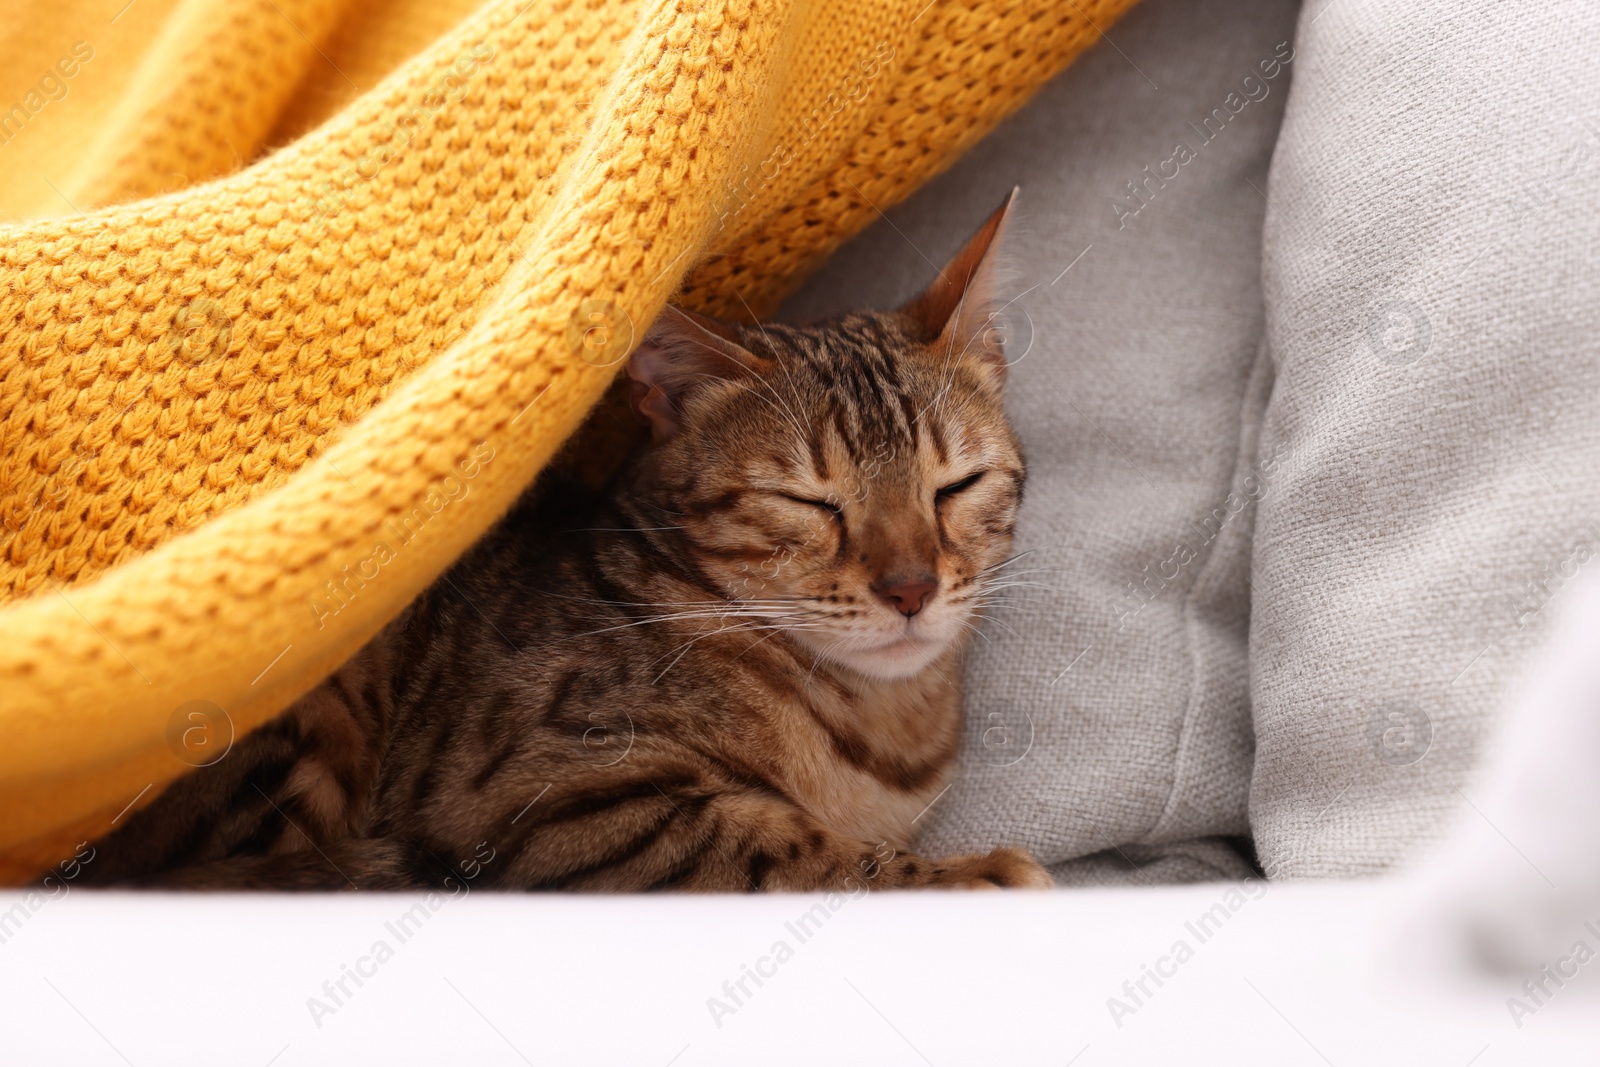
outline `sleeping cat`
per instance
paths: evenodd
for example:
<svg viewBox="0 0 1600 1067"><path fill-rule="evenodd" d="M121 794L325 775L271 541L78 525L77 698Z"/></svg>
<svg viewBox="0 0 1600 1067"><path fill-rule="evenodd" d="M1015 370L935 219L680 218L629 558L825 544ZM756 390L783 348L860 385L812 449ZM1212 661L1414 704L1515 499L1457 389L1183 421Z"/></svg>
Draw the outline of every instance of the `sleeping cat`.
<svg viewBox="0 0 1600 1067"><path fill-rule="evenodd" d="M515 509L440 580L331 677L217 763L189 774L99 845L94 882L207 888L397 888L437 886L454 878L511 889L747 891L1051 885L1047 872L1020 850L930 860L907 851L918 819L944 788L960 738L960 656L987 593L1003 579L1025 472L1017 440L1001 409L1005 361L990 320L995 260L1009 199L921 296L896 312L855 314L805 327L732 325L668 307L628 362L634 413L650 427L651 443L618 478L587 523L572 522L576 502L557 485Z"/></svg>

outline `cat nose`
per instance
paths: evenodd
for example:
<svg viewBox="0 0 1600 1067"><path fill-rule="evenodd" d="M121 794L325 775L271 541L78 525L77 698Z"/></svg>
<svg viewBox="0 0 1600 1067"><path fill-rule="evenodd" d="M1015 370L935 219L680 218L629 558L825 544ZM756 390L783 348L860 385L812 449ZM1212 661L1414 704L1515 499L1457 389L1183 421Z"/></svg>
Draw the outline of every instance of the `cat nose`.
<svg viewBox="0 0 1600 1067"><path fill-rule="evenodd" d="M879 597L908 618L912 617L922 610L939 585L938 578L930 574L908 580L894 580L879 587L875 591Z"/></svg>

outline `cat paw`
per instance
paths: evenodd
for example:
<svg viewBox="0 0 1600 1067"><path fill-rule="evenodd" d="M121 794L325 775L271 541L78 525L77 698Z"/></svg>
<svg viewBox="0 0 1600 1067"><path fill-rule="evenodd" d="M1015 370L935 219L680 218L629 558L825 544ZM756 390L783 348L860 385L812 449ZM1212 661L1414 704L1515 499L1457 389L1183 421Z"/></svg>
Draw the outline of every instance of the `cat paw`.
<svg viewBox="0 0 1600 1067"><path fill-rule="evenodd" d="M935 870L931 884L938 887L976 889L1012 888L1021 889L1053 889L1055 884L1048 872L1025 850L1010 848L998 848L987 854L953 857L940 864Z"/></svg>

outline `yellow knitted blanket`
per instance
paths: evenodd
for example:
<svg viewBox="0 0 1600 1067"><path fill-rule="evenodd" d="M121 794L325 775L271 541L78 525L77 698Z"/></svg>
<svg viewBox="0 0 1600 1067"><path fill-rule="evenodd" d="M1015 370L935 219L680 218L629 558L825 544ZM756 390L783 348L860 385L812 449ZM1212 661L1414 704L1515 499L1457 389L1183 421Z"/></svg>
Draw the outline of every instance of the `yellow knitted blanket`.
<svg viewBox="0 0 1600 1067"><path fill-rule="evenodd" d="M483 532L586 417L639 333L672 294L724 316L762 315L830 251L951 161L1091 43L1131 0L19 0L13 0L0 58L0 879L17 882L68 857L192 766L221 756L232 738L266 721L348 657Z"/></svg>

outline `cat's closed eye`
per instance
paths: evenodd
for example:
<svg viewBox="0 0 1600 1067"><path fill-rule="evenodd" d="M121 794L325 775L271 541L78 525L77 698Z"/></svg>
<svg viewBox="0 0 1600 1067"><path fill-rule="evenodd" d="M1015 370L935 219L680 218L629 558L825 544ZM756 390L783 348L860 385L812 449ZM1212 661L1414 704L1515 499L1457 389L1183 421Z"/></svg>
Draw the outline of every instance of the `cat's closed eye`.
<svg viewBox="0 0 1600 1067"><path fill-rule="evenodd" d="M828 501L821 499L807 498L782 492L781 496L794 503L828 512L833 518L842 518L842 509Z"/></svg>
<svg viewBox="0 0 1600 1067"><path fill-rule="evenodd" d="M936 491L935 498L941 500L958 494L973 486L983 477L986 472L980 470L956 482L943 486Z"/></svg>

